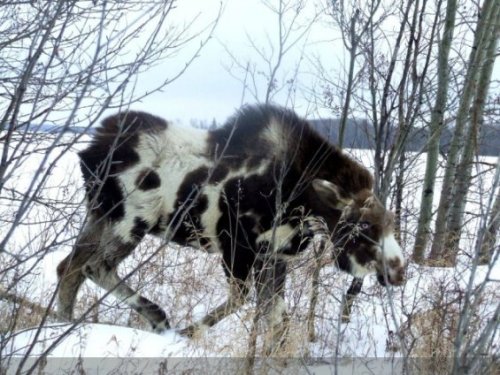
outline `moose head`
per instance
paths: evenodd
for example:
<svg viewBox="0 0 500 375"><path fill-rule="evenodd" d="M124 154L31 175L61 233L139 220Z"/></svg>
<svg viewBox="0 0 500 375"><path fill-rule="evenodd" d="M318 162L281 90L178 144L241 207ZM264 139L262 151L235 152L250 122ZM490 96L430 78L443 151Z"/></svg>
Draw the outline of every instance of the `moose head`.
<svg viewBox="0 0 500 375"><path fill-rule="evenodd" d="M323 205L328 208L322 216L328 227L334 247L334 256L339 268L357 277L362 277L370 273L376 273L378 281L382 284L401 285L404 281L404 260L402 251L394 235L394 214L385 208L371 190L364 189L354 194L348 194L335 184L326 180L315 179L312 184L314 189Z"/></svg>

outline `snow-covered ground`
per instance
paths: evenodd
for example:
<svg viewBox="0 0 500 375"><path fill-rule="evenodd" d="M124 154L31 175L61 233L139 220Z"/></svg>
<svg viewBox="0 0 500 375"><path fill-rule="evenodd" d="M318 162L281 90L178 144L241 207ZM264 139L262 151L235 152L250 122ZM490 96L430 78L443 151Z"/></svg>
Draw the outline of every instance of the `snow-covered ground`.
<svg viewBox="0 0 500 375"><path fill-rule="evenodd" d="M316 342L308 342L306 321L311 285L312 264L308 254L292 262L286 297L291 322L286 355L297 360L287 366L287 374L292 368L299 372L330 373L336 364L343 373L353 373L355 366L394 365L393 359L409 356L425 356L418 345L425 339L424 324L409 324L418 317L426 323L438 316L443 326L456 324L456 313L465 304L464 293L470 282L480 287L487 276L486 288L474 311L479 315L474 329L480 332L482 325L494 312L500 300L497 285L500 280L500 263L491 269L481 266L472 276L470 261L479 220L471 214L465 228L471 239L466 238L457 268L430 268L409 264L407 282L403 287L387 289L380 287L374 277L368 277L361 293L354 306L351 323L340 324L341 300L352 278L327 265L321 272L320 298L316 310ZM255 304L250 303L200 336L192 340L179 336L174 328L163 335L153 334L138 316L112 297L107 297L88 317L85 322L74 327L60 323L51 317L40 327L40 317L28 308L13 331L2 327L1 366L9 359L19 362L27 354L31 362L51 348L47 356L60 362L48 362L70 369L76 366L94 372L120 365L123 372L158 373L158 369L175 369L181 372L189 369L224 368L230 373L244 365ZM0 291L7 290L43 307L54 306L53 297L57 281L55 267L67 255L84 218L82 183L75 150L84 147L80 144L59 158L57 150L48 155L49 160L55 160L54 168L48 171L44 189L34 194L35 201L17 225L6 247L8 253L0 256ZM164 307L174 327L181 328L201 317L210 309L222 302L226 296L227 286L218 255L210 255L192 249L168 246L131 277L130 283L144 294ZM4 220L0 228L0 240L9 233L14 216L22 202L17 200L28 187L47 154L42 151L31 155L15 170L0 198L0 216ZM425 157L414 158L407 184L408 192L404 202L402 244L407 253L411 252ZM491 193L492 170L483 164L478 166L475 192L467 209L474 214L480 211L480 205ZM162 245L156 240L148 238L121 268L120 273L127 274L143 259ZM80 315L105 293L87 281L77 298L76 316ZM0 320L14 319L15 305L6 301L0 301ZM370 152L351 150L368 167L371 163ZM124 358L142 359L126 364L111 361ZM485 163L496 164L496 158L484 158ZM284 363L278 363L273 369L279 373ZM43 142L29 149L44 149ZM108 360L84 360L92 357L102 357ZM392 368L392 373L400 373L398 366ZM191 361L173 359L198 358ZM444 319L438 312L445 311ZM234 359L229 366L227 358Z"/></svg>

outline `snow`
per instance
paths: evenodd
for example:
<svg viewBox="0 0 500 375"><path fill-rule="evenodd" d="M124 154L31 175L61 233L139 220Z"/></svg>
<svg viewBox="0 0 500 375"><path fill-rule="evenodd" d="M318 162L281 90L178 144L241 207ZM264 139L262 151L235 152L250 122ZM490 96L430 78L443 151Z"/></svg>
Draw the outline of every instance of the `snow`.
<svg viewBox="0 0 500 375"><path fill-rule="evenodd" d="M29 351L30 356L39 356L64 333L68 332L67 336L51 351L50 356L60 358L97 357L137 357L141 358L170 357L178 357L191 350L189 340L177 334L173 329L161 335L131 328L113 325L87 323L74 327L70 324L55 324L45 327L38 332L37 327L19 332L15 339L10 344L4 354L19 356L24 356ZM35 342L33 349L29 346ZM39 335L34 342L35 334Z"/></svg>

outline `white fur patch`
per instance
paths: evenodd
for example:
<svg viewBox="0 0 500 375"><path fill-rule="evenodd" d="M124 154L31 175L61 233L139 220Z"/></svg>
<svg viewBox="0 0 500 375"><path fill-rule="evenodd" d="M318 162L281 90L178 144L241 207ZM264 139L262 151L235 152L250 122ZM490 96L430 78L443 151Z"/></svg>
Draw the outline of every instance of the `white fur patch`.
<svg viewBox="0 0 500 375"><path fill-rule="evenodd" d="M403 256L402 251L393 234L390 234L381 240L380 244L383 258L386 262L387 269L389 280L395 281L399 284L402 279L402 272L404 265L404 260ZM395 260L399 260L399 262L393 263Z"/></svg>
<svg viewBox="0 0 500 375"><path fill-rule="evenodd" d="M286 304L284 300L281 296L276 296L271 310L268 316L267 315L268 323L272 326L270 327L274 327L282 323L283 319L283 315L285 314L287 309Z"/></svg>
<svg viewBox="0 0 500 375"><path fill-rule="evenodd" d="M118 294L115 296L122 300L120 301L129 305L134 306L140 306L140 294L136 293L134 293L134 294L130 296L126 296L119 294Z"/></svg>
<svg viewBox="0 0 500 375"><path fill-rule="evenodd" d="M400 247L393 234L392 233L387 236L382 238L380 242L380 246L382 250L383 257L386 259L393 259L395 258L400 259L402 267L404 264L404 259L401 247Z"/></svg>
<svg viewBox="0 0 500 375"><path fill-rule="evenodd" d="M126 242L131 241L131 231L134 226L135 217L138 217L152 225L156 224L160 215L166 217L173 212L177 196L177 192L187 173L210 164L206 154L207 132L200 130L170 124L166 130L156 133L148 134L142 133L136 150L140 156L140 162L118 176L125 196L125 216L121 221L113 225L114 234ZM152 169L159 175L161 183L159 188L152 190L144 191L137 189L136 183L137 177L144 169Z"/></svg>
<svg viewBox="0 0 500 375"><path fill-rule="evenodd" d="M219 208L219 200L222 188L222 184L215 185L208 185L203 188L203 194L207 195L208 201L208 205L206 210L201 216L201 223L204 229L204 236L210 239L211 244L210 249L206 249L210 252L220 251L218 242L217 237L217 223L222 214Z"/></svg>
<svg viewBox="0 0 500 375"><path fill-rule="evenodd" d="M355 277L362 278L367 275L375 272L375 262L367 263L366 265L362 265L357 262L355 257L353 256L349 256L351 269L350 274Z"/></svg>
<svg viewBox="0 0 500 375"><path fill-rule="evenodd" d="M269 230L264 232L257 237L257 243L266 242L273 243L274 247L273 251L276 252L287 247L289 243L297 231L297 229L288 224L285 224Z"/></svg>
<svg viewBox="0 0 500 375"><path fill-rule="evenodd" d="M262 133L262 138L270 142L275 146L274 151L275 155L280 156L285 155L287 151L288 147L288 143L286 141L287 137L284 133L286 127L281 124L279 120L273 118L267 126Z"/></svg>
<svg viewBox="0 0 500 375"><path fill-rule="evenodd" d="M187 128L169 123L168 128L163 131L140 135L138 146L136 150L140 157L140 162L118 175L119 181L125 197L124 201L125 215L122 220L113 224L113 230L115 235L125 242L133 241L131 235L136 218L140 218L152 226L156 224L160 217L167 218L174 213L178 190L187 174L202 167L211 168L215 165L212 157L206 153L208 142L208 132L201 130ZM218 242L217 223L222 214L219 207L219 198L224 195L223 188L227 181L234 178L244 179L253 175L263 175L267 170L270 164L269 160L264 159L256 167L250 168L245 164L240 169L230 170L223 180L215 184L208 184L192 194L204 194L208 199L208 206L201 216L201 223L204 229L202 236L209 239L211 243L204 249L211 252L220 250ZM144 191L137 188L137 178L145 169L152 170L157 173L160 178L160 187ZM289 228L283 232L283 228L278 231L277 239L280 246L284 246ZM278 139L280 124L275 123L270 126L269 131ZM200 247L195 238L192 244L196 247ZM168 238L169 234L167 230L163 235Z"/></svg>

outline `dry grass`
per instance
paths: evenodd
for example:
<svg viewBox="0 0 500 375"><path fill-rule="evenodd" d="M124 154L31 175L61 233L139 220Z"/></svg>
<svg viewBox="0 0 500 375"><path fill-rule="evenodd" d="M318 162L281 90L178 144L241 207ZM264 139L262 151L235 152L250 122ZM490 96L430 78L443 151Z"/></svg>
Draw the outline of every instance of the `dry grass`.
<svg viewBox="0 0 500 375"><path fill-rule="evenodd" d="M430 274L420 275L415 271L409 275L413 278L420 277L427 281L424 286L417 287L419 291L412 302L415 307L399 315L400 310L410 299L406 288L396 288L390 301L386 290L373 283L367 283L354 305L352 322L346 325L339 324L342 294L346 291L350 278L328 265L321 270L318 303L315 313L317 340L314 344L308 341L307 317L311 287L311 262L305 257L291 263L288 280L286 298L290 320L286 342L280 350L272 355L277 360L259 369L279 373L278 369L286 369L287 361L299 358L314 361L314 357L327 358L331 361L338 361L343 357L363 355L359 348L365 344L369 349L380 342L391 341L392 347L376 354L379 358L394 354L419 359L424 358L413 363L412 373L429 373L442 374L449 373L459 319L464 303L464 289L451 272L433 278L433 268L425 269ZM220 256L209 255L190 249L166 248L130 278L129 283L165 308L173 327L181 328L201 318L206 312L220 303L226 296L228 287L220 262ZM255 310L255 297L252 291L249 303L238 311L192 341L192 356L248 357ZM124 325L149 331L149 324L122 303L109 296L88 317L86 321ZM0 303L0 328L3 332L12 330L12 326L6 325L16 319L15 329L37 326L45 309L36 307L27 300L23 303ZM485 316L484 307L492 304L499 296L490 291L481 299L476 299L467 340L482 329L481 317ZM104 292L87 282L78 295L76 310L77 316L88 309ZM120 275L129 272L159 245L153 241L144 243L120 269ZM265 323L261 322L257 329L255 358L257 362L265 355L264 344L269 338ZM395 305L398 320L405 314L405 322L401 326L400 335L390 333L394 331L389 306L390 302ZM373 326L384 327L384 332L374 330ZM339 359L335 359L337 349Z"/></svg>

